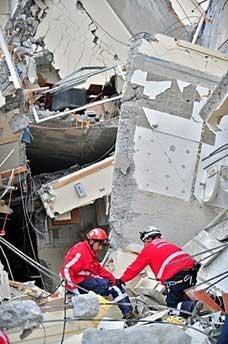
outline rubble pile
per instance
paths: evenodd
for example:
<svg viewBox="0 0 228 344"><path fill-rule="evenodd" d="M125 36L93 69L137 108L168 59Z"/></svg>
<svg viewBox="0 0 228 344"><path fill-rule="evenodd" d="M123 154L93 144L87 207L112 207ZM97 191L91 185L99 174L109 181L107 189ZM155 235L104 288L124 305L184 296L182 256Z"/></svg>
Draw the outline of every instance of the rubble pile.
<svg viewBox="0 0 228 344"><path fill-rule="evenodd" d="M228 244L228 157L227 116L228 112L227 1L201 1L197 0L149 2L109 0L91 1L8 0L0 3L0 337L8 335L11 344L26 339L27 344L54 343L78 344L127 343L158 343L215 344L227 319L228 305L227 272ZM94 261L87 270L81 265L76 289L66 289L72 278L69 272L74 264L82 264L81 253L77 253L69 262L65 262L66 276L59 272L69 248L86 239L87 264L89 251ZM144 260L133 265L150 240L164 240L155 247L160 248L172 241L178 250L163 259L157 269ZM193 306L189 312L184 312L179 303L174 307L167 307L170 290L189 282L183 298ZM107 268L108 274L99 296L84 290L84 294L72 295L80 284L90 278L99 280L90 288L99 290L100 274ZM192 263L162 280L171 264L178 264L181 255L187 255ZM146 228L156 229L158 236L143 237ZM127 268L134 270L132 276L125 279ZM90 241L88 234L93 227L96 235ZM103 231L105 239L96 237L98 231ZM183 277L174 278L180 273L184 273Z"/></svg>

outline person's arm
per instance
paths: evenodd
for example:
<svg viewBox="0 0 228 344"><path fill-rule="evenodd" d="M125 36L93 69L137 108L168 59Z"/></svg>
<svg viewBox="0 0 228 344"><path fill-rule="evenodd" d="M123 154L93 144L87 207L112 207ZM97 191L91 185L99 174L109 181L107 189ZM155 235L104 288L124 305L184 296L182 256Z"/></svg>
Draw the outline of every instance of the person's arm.
<svg viewBox="0 0 228 344"><path fill-rule="evenodd" d="M120 279L125 283L131 280L137 276L148 264L148 262L147 251L145 247L139 254L138 256L132 264L130 264L122 275Z"/></svg>
<svg viewBox="0 0 228 344"><path fill-rule="evenodd" d="M115 284L115 278L111 272L106 269L102 266L100 265L102 264L98 263L97 268L97 269L96 273L101 277L107 279L112 283L110 284Z"/></svg>

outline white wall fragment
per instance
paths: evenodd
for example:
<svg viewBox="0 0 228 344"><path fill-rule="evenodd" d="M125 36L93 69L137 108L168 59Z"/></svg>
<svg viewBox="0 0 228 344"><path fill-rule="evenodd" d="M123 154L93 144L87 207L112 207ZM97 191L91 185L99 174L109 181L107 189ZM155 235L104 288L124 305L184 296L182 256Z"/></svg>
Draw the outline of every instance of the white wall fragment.
<svg viewBox="0 0 228 344"><path fill-rule="evenodd" d="M147 72L144 72L140 70L135 70L131 78L131 83L136 84L143 86L146 84Z"/></svg>
<svg viewBox="0 0 228 344"><path fill-rule="evenodd" d="M135 142L135 152L134 157L135 169L134 176L140 190L161 194L186 200L190 200L192 183L198 148L198 142L190 141L186 139L165 133L140 127L136 127L134 140Z"/></svg>
<svg viewBox="0 0 228 344"><path fill-rule="evenodd" d="M144 88L144 95L148 96L151 99L155 100L156 96L164 92L169 88L171 87L171 81L147 81L147 82Z"/></svg>
<svg viewBox="0 0 228 344"><path fill-rule="evenodd" d="M159 111L153 109L143 108L146 117L152 128L156 131L168 134L177 136L184 139L198 142L200 141L202 125L201 123L196 123L188 119L183 118L178 116L171 115L167 113Z"/></svg>
<svg viewBox="0 0 228 344"><path fill-rule="evenodd" d="M184 88L190 85L191 83L180 80L177 80L178 86L182 93L183 93Z"/></svg>
<svg viewBox="0 0 228 344"><path fill-rule="evenodd" d="M147 76L147 72L144 72L140 70L136 70L133 74L131 79L131 83L136 84L142 86L144 86L144 90L143 94L147 96L151 99L155 100L156 96L162 93L171 87L171 81L148 81L146 80Z"/></svg>

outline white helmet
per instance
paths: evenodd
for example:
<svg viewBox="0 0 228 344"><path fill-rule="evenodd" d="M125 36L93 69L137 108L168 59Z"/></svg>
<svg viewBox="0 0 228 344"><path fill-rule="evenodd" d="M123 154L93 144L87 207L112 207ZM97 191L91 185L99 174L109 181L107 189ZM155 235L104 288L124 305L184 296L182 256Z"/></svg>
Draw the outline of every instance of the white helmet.
<svg viewBox="0 0 228 344"><path fill-rule="evenodd" d="M157 227L151 226L149 226L145 228L143 232L139 232L140 234L140 238L143 242L146 238L147 239L150 237L161 237L161 233L159 229Z"/></svg>

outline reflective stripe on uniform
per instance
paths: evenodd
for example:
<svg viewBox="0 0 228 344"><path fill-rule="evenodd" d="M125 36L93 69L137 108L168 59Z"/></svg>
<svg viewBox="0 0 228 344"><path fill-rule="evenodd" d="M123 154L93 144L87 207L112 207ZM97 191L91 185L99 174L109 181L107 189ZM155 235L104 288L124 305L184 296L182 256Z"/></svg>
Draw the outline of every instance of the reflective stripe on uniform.
<svg viewBox="0 0 228 344"><path fill-rule="evenodd" d="M173 259L182 255L186 255L186 253L182 251L178 251L173 253L164 260L157 274L157 279L161 279L162 276L167 266Z"/></svg>
<svg viewBox="0 0 228 344"><path fill-rule="evenodd" d="M64 275L68 283L71 285L75 285L73 284L72 284L72 280L70 275L69 270L80 258L81 257L81 253L77 253L74 258L65 265L64 270Z"/></svg>
<svg viewBox="0 0 228 344"><path fill-rule="evenodd" d="M117 296L112 299L116 302L118 302L122 300L126 297L127 297L127 296L126 292L123 293L120 288L116 286L113 286L108 289L110 290L112 289L116 291L117 295Z"/></svg>

